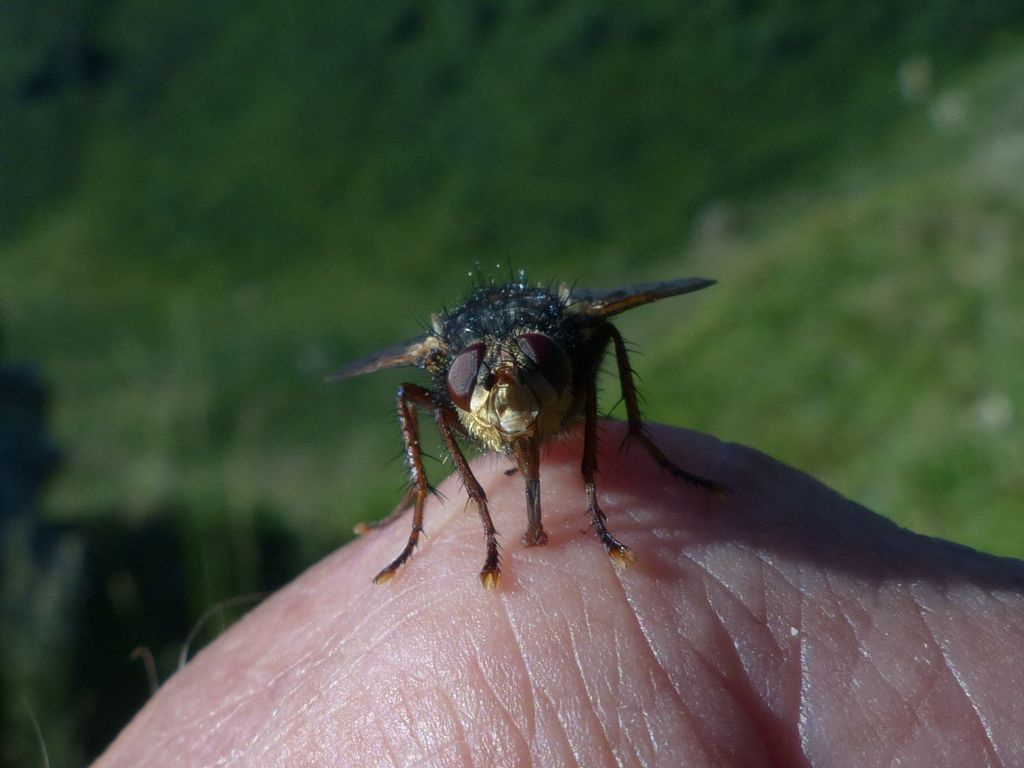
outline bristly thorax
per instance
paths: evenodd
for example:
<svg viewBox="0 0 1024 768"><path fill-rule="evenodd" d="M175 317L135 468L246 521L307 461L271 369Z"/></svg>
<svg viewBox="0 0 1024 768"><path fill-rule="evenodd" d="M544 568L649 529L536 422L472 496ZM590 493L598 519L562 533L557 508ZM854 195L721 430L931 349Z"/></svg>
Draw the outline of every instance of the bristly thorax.
<svg viewBox="0 0 1024 768"><path fill-rule="evenodd" d="M566 305L558 295L544 288L525 285L521 283L510 283L506 285L476 289L461 306L442 316L442 340L454 350L462 348L473 341L491 338L504 339L526 330L538 331L556 338L564 345L574 340L562 338L571 330L563 321Z"/></svg>

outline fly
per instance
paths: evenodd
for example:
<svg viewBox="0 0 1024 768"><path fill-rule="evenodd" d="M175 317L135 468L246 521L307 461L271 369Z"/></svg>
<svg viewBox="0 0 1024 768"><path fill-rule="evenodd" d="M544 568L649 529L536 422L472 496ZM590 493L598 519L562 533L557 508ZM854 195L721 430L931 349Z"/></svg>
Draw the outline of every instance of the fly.
<svg viewBox="0 0 1024 768"><path fill-rule="evenodd" d="M672 462L645 431L626 345L610 318L644 304L706 288L716 281L694 277L603 291L561 285L557 290L527 284L521 280L476 287L459 307L433 316L430 329L422 335L348 365L329 377L333 382L388 368L419 367L431 377L430 387L410 382L400 385L397 395L398 415L413 483L403 503L385 519L355 527L358 534L386 525L412 506L412 529L403 551L373 579L378 584L389 582L414 551L423 532L424 507L430 488L422 460L417 415L420 410L433 418L470 499L475 504L484 528L486 554L480 578L485 589L496 589L500 576L497 534L490 515L484 490L475 478L457 439L462 439L512 458L525 483L527 527L521 543L528 547L545 545L548 538L542 523L539 471L541 447L582 421L584 434L582 465L587 512L598 537L617 566L628 567L636 561L636 553L610 533L596 494L597 448L597 375L608 346L613 347L628 423L627 441L635 441L664 469L679 478L717 495L725 495L725 487L682 469Z"/></svg>

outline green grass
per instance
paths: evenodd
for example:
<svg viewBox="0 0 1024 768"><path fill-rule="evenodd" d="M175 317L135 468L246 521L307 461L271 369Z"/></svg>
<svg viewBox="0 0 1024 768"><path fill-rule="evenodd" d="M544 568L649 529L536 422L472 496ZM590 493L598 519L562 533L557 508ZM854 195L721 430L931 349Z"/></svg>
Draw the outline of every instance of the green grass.
<svg viewBox="0 0 1024 768"><path fill-rule="evenodd" d="M404 474L392 402L401 371L329 386L322 375L351 358L416 333L432 312L462 296L474 264L524 267L535 280L567 279L598 287L695 273L719 279L714 290L624 316L623 332L643 344L637 360L650 417L753 445L812 474L902 524L1001 554L1024 556L1022 441L1024 314L1024 92L1020 3L936 4L910 15L880 3L642 3L631 8L542 1L514 9L482 3L468 17L444 6L325 4L299 13L290 3L165 5L137 0L107 6L13 3L0 10L6 55L0 65L0 319L9 358L35 360L55 389L54 432L69 458L43 501L46 520L90 541L127 540L154 523L176 532L187 599L177 629L154 629L152 596L135 565L99 572L100 603L122 622L106 663L115 670L137 643L153 644L164 676L190 623L215 601L272 584L345 540L353 522L385 513L400 495ZM91 715L67 724L78 699L21 652L53 627L57 588L83 567L70 562L4 587L47 597L3 652L29 661L7 688L42 693L40 719L63 765L100 747L82 742ZM74 624L53 635L56 652L71 653ZM930 74L901 95L898 75L924 71ZM7 713L4 726L26 732L20 714ZM437 481L448 467L428 466Z"/></svg>
<svg viewBox="0 0 1024 768"><path fill-rule="evenodd" d="M1024 73L1024 57L1005 56L937 97L939 103L952 97L965 106L963 121L950 126L936 116L934 103L906 122L880 156L842 171L817 190L818 201L796 199L737 212L732 234L695 244L691 257L699 264L726 263L731 267L713 302L695 321L653 352L647 390L653 415L670 418L674 410L663 406L675 393L699 405L693 424L727 438L751 443L819 477L855 499L919 531L948 537L997 554L1024 556L1021 407L1024 402L1021 349L1024 338L1024 194L1017 180L1024 169L1024 98L1015 85ZM698 371L676 387L672 371Z"/></svg>

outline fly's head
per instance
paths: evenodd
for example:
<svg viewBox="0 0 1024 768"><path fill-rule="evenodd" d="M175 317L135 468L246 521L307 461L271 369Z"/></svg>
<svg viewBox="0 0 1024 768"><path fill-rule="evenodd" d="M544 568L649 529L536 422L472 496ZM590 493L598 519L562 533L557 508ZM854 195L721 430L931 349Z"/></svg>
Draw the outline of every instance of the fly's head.
<svg viewBox="0 0 1024 768"><path fill-rule="evenodd" d="M573 401L573 366L563 345L554 335L523 327L501 335L484 333L458 349L452 349L444 375L446 391L461 421L470 434L496 450L506 450L516 441L535 438L541 440L559 432Z"/></svg>

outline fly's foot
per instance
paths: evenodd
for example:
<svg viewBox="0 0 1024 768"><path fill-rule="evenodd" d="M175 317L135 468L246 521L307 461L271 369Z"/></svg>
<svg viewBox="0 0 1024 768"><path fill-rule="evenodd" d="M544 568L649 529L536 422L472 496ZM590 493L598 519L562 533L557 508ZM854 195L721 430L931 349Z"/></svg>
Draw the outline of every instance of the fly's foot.
<svg viewBox="0 0 1024 768"><path fill-rule="evenodd" d="M390 565L379 572L373 579L373 583L377 585L383 585L389 583L394 577L397 572L398 566Z"/></svg>
<svg viewBox="0 0 1024 768"><path fill-rule="evenodd" d="M500 579L500 569L496 566L483 568L480 573L480 579L483 587L488 590L497 590Z"/></svg>
<svg viewBox="0 0 1024 768"><path fill-rule="evenodd" d="M730 494L729 489L725 486L719 484L711 483L710 486L704 486L717 500L725 500Z"/></svg>
<svg viewBox="0 0 1024 768"><path fill-rule="evenodd" d="M398 519L415 503L421 503L426 496L425 490L418 500L416 490L414 489L405 495L399 505L386 516L381 519L371 521L359 522L352 528L355 535L364 535L374 530L383 529Z"/></svg>
<svg viewBox="0 0 1024 768"><path fill-rule="evenodd" d="M404 565L413 553L417 545L422 528L416 527L412 532L409 541L400 555L374 577L373 584L382 585L388 583L393 579L400 567Z"/></svg>
<svg viewBox="0 0 1024 768"><path fill-rule="evenodd" d="M541 526L530 527L523 536L521 542L524 547L533 547L546 545L548 541L548 536Z"/></svg>
<svg viewBox="0 0 1024 768"><path fill-rule="evenodd" d="M604 514L596 507L591 512L598 537L606 549L614 564L622 568L628 568L637 562L637 556L633 550L615 538L607 529L604 523Z"/></svg>
<svg viewBox="0 0 1024 768"><path fill-rule="evenodd" d="M688 472L677 467L673 463L665 467L674 475L699 488L708 492L717 499L722 500L726 499L729 495L729 489L725 486L716 482Z"/></svg>
<svg viewBox="0 0 1024 768"><path fill-rule="evenodd" d="M609 555L614 564L624 569L630 567L635 564L637 560L637 556L632 549L616 540L613 539L609 542L604 542Z"/></svg>

